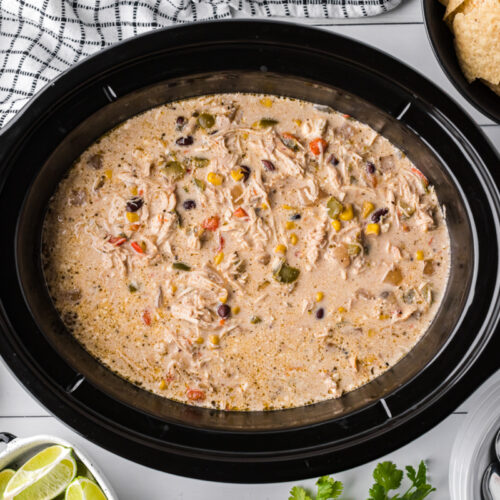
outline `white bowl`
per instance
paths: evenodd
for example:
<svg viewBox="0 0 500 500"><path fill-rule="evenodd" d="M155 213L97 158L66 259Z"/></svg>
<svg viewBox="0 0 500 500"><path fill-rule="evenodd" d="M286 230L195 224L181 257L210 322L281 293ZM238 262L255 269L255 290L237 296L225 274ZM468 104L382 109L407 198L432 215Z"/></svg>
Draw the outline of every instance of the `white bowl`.
<svg viewBox="0 0 500 500"><path fill-rule="evenodd" d="M0 433L0 442L6 443L5 447L0 453L0 471L17 462L24 462L36 453L45 447L53 445L60 445L71 448L76 456L87 468L101 488L108 500L119 500L110 485L97 466L90 460L86 454L72 444L60 438L49 435L38 435L26 438L18 438L9 433Z"/></svg>

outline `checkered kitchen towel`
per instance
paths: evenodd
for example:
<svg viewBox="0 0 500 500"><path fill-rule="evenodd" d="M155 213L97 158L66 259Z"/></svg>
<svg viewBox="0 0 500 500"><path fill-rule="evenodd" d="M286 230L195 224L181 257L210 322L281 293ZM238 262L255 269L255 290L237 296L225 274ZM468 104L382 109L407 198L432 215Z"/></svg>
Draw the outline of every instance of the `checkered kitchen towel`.
<svg viewBox="0 0 500 500"><path fill-rule="evenodd" d="M4 126L28 100L34 94L63 71L78 61L101 48L127 38L156 28L184 22L230 18L236 11L250 17L273 17L340 18L372 16L385 12L397 6L403 0L0 0L0 127Z"/></svg>

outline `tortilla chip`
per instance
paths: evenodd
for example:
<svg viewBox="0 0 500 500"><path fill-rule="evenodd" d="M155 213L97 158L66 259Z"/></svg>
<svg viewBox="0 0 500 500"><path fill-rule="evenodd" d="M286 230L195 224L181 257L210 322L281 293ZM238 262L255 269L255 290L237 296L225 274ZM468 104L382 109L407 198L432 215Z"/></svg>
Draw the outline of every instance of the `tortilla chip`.
<svg viewBox="0 0 500 500"><path fill-rule="evenodd" d="M455 47L460 65L468 81L471 82L477 78L482 78L495 85L500 84L500 0L483 0L479 2L476 0L471 8L465 13L461 12L455 15L453 22L453 29L455 36Z"/></svg>
<svg viewBox="0 0 500 500"><path fill-rule="evenodd" d="M450 3L448 3L444 18L445 21L450 29L453 31L453 21L455 17L458 13L463 13L465 14L469 12L480 5L485 0L450 0Z"/></svg>
<svg viewBox="0 0 500 500"><path fill-rule="evenodd" d="M446 11L444 16L444 20L448 22L448 20L454 13L464 2L466 0L449 0L446 6Z"/></svg>

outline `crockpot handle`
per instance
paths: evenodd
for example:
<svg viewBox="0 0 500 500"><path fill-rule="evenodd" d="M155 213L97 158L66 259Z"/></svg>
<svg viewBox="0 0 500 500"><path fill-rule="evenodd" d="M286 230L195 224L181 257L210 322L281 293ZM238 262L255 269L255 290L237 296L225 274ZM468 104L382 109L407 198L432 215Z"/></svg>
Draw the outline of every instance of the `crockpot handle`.
<svg viewBox="0 0 500 500"><path fill-rule="evenodd" d="M8 432L0 432L0 442L3 443L7 444L17 438L18 437Z"/></svg>
<svg viewBox="0 0 500 500"><path fill-rule="evenodd" d="M500 362L497 354L500 352L500 325L494 333L488 343L475 361L465 377L460 381L461 390L463 395L462 399L463 401L474 392L493 375L500 370Z"/></svg>

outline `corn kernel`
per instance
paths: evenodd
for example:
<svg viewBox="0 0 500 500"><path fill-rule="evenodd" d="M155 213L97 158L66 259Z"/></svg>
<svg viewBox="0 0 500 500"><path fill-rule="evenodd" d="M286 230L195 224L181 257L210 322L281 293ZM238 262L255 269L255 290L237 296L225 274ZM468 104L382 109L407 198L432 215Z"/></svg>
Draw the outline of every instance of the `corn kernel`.
<svg viewBox="0 0 500 500"><path fill-rule="evenodd" d="M246 140L248 139L249 135L248 133L243 133L242 136L243 139Z"/></svg>
<svg viewBox="0 0 500 500"><path fill-rule="evenodd" d="M128 212L127 211L126 216L129 222L134 223L132 222L137 222L139 219L139 215L135 212Z"/></svg>
<svg viewBox="0 0 500 500"><path fill-rule="evenodd" d="M135 196L139 193L138 192L137 186L132 186L130 189L130 193L134 196Z"/></svg>
<svg viewBox="0 0 500 500"><path fill-rule="evenodd" d="M376 356L372 355L369 355L364 358L364 363L368 365L371 365L376 360Z"/></svg>
<svg viewBox="0 0 500 500"><path fill-rule="evenodd" d="M298 126L299 128L302 124L302 121L300 119L297 119L293 120L294 124Z"/></svg>
<svg viewBox="0 0 500 500"><path fill-rule="evenodd" d="M231 173L231 177L237 182L243 179L244 175L240 168L239 170L232 170Z"/></svg>
<svg viewBox="0 0 500 500"><path fill-rule="evenodd" d="M390 318L390 316L386 314L380 314L379 317L380 320L386 320Z"/></svg>
<svg viewBox="0 0 500 500"><path fill-rule="evenodd" d="M366 225L365 234L370 235L379 235L380 231L380 225L377 223L371 223Z"/></svg>
<svg viewBox="0 0 500 500"><path fill-rule="evenodd" d="M220 340L219 336L214 334L215 335L210 335L209 338L210 342L214 345L218 345L220 341Z"/></svg>
<svg viewBox="0 0 500 500"><path fill-rule="evenodd" d="M269 207L266 203L262 203L261 206L262 209L265 210L269 209Z"/></svg>
<svg viewBox="0 0 500 500"><path fill-rule="evenodd" d="M165 380L162 379L159 384L159 388L160 390L164 390L166 388L166 384Z"/></svg>
<svg viewBox="0 0 500 500"><path fill-rule="evenodd" d="M224 257L224 253L222 252L218 252L215 257L214 259L214 263L215 265L219 265L222 261Z"/></svg>
<svg viewBox="0 0 500 500"><path fill-rule="evenodd" d="M228 299L228 295L226 291L226 294L223 296L219 297L219 301L223 304L225 304L226 303Z"/></svg>
<svg viewBox="0 0 500 500"><path fill-rule="evenodd" d="M337 219L333 219L331 223L336 232L340 231L341 227L341 222Z"/></svg>
<svg viewBox="0 0 500 500"><path fill-rule="evenodd" d="M420 261L424 260L424 252L422 250L418 250L416 253L416 258L419 262Z"/></svg>
<svg viewBox="0 0 500 500"><path fill-rule="evenodd" d="M348 204L342 212L340 213L339 218L343 221L347 221L352 220L354 216L353 209L351 204Z"/></svg>
<svg viewBox="0 0 500 500"><path fill-rule="evenodd" d="M109 180L111 180L112 176L112 170L109 169L104 172L105 177Z"/></svg>
<svg viewBox="0 0 500 500"><path fill-rule="evenodd" d="M338 308L338 312L341 313L347 312L346 311L346 309L342 306L341 306Z"/></svg>
<svg viewBox="0 0 500 500"><path fill-rule="evenodd" d="M198 344L203 344L204 342L204 338L200 336L196 339L195 343L196 342Z"/></svg>
<svg viewBox="0 0 500 500"><path fill-rule="evenodd" d="M175 294L178 288L175 284L172 284L171 287L172 294Z"/></svg>
<svg viewBox="0 0 500 500"><path fill-rule="evenodd" d="M271 99L266 97L266 98L261 99L260 102L262 105L269 108L272 107L273 103Z"/></svg>
<svg viewBox="0 0 500 500"><path fill-rule="evenodd" d="M295 246L298 242L298 236L294 233L293 232L290 236L290 243Z"/></svg>
<svg viewBox="0 0 500 500"><path fill-rule="evenodd" d="M213 172L209 172L207 176L207 181L212 184L216 186L222 185L223 179L222 175Z"/></svg>
<svg viewBox="0 0 500 500"><path fill-rule="evenodd" d="M322 301L324 297L324 293L322 292L317 292L315 298L316 302L320 302Z"/></svg>
<svg viewBox="0 0 500 500"><path fill-rule="evenodd" d="M374 207L373 203L365 201L363 204L362 214L363 218L365 218L373 211L375 207Z"/></svg>
<svg viewBox="0 0 500 500"><path fill-rule="evenodd" d="M368 330L367 334L369 338L373 338L376 334L376 331L373 329L368 329Z"/></svg>
<svg viewBox="0 0 500 500"><path fill-rule="evenodd" d="M239 314L240 310L241 310L239 306L234 306L231 311L233 315L235 315Z"/></svg>
<svg viewBox="0 0 500 500"><path fill-rule="evenodd" d="M287 221L286 224L286 229L289 230L294 229L295 227L295 223L292 221Z"/></svg>
<svg viewBox="0 0 500 500"><path fill-rule="evenodd" d="M275 248L275 253L286 253L286 246L282 244L278 244Z"/></svg>
<svg viewBox="0 0 500 500"><path fill-rule="evenodd" d="M283 204L281 207L286 210L292 210L292 207L291 206L287 204Z"/></svg>

